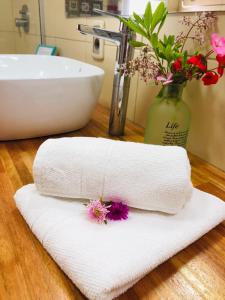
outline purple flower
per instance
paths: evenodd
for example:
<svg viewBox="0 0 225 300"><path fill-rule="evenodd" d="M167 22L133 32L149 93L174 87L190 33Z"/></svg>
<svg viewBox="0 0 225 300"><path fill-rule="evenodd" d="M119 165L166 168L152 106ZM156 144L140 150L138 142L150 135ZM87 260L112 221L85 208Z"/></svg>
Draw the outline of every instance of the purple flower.
<svg viewBox="0 0 225 300"><path fill-rule="evenodd" d="M108 211L109 211L106 216L107 219L115 221L124 220L128 219L128 217L129 209L127 205L122 203L123 202L111 202L109 208L108 206Z"/></svg>

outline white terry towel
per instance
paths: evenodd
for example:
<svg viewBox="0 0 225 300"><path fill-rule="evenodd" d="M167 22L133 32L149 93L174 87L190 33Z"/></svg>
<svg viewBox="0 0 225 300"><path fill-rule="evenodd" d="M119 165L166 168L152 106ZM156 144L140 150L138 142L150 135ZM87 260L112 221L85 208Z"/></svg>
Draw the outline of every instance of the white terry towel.
<svg viewBox="0 0 225 300"><path fill-rule="evenodd" d="M53 258L79 289L91 300L111 300L124 292L157 266L199 238L225 219L225 203L213 196L194 189L192 197L183 210L176 215L171 215L147 211L135 210L131 211L127 221L117 222L111 222L106 225L98 225L87 220L84 207L81 202L64 199L42 196L37 191L34 185L28 185L19 190L15 196L16 205L34 233Z"/></svg>
<svg viewBox="0 0 225 300"><path fill-rule="evenodd" d="M190 177L190 164L185 150L180 147L167 147L128 142L115 141L107 139L97 138L72 138L50 139L41 145L36 156L33 169L34 179L37 189L41 194L61 197L89 199L98 199L100 196L105 198L118 196L131 207L142 209L160 211L173 214L178 212L190 198L193 189Z"/></svg>

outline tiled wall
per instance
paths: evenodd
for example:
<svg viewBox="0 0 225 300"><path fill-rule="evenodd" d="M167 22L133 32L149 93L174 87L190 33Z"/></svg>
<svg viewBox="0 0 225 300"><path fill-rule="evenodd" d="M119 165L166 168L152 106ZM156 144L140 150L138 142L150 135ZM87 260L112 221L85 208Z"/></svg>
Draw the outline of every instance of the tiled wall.
<svg viewBox="0 0 225 300"><path fill-rule="evenodd" d="M14 17L20 17L19 12L19 11L25 3L27 5L29 10L30 24L30 29L28 34L24 33L23 29L19 30L18 28L15 28L16 36L16 53L35 53L36 48L39 43L40 45L40 32L39 13L39 9L38 0L12 0L13 2L13 13Z"/></svg>
<svg viewBox="0 0 225 300"><path fill-rule="evenodd" d="M40 42L40 28L39 17L38 0L1 0L0 3L0 53L34 53L37 46ZM27 4L29 9L30 23L30 30L28 34L24 33L23 29L18 29L15 25L15 19L16 17L20 18L19 12L24 4Z"/></svg>
<svg viewBox="0 0 225 300"><path fill-rule="evenodd" d="M15 35L14 30L13 13L13 9L12 0L1 0L0 7L0 53L14 53L15 51Z"/></svg>

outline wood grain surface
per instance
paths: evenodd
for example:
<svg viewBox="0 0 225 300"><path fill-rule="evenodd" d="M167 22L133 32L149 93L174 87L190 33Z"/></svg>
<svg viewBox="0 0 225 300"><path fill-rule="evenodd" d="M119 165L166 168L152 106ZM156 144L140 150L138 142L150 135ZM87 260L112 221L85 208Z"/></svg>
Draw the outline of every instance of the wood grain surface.
<svg viewBox="0 0 225 300"><path fill-rule="evenodd" d="M15 206L13 199L14 192L24 185L33 182L32 173L32 164L38 147L46 138L37 138L28 140L0 142L0 300L57 300L86 299L55 263L34 236ZM118 299L123 300L133 300L166 299L170 300L183 299L187 300L210 299L225 299L225 223L218 226L199 240L169 260L158 267ZM192 177L194 185L202 190L213 194L225 200L225 173L200 159L190 154L192 166ZM100 106L98 106L91 121L85 129L62 136L96 136L107 137L108 111ZM139 142L143 142L143 129L129 122L127 122L126 136L120 139Z"/></svg>

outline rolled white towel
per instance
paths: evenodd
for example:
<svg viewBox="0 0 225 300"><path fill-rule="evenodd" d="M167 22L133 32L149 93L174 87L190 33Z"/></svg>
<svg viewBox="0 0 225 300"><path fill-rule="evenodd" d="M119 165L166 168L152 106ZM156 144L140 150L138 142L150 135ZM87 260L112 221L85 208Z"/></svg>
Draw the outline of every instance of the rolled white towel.
<svg viewBox="0 0 225 300"><path fill-rule="evenodd" d="M166 147L129 142L113 141L113 140L98 138L85 138L79 137L73 138L49 139L41 145L34 162L33 173L36 186L38 191L42 194L60 197L83 199L96 199L100 197L107 199L111 197L119 197L131 207L142 209L160 211L173 214L177 213L185 204L190 199L193 188L190 177L190 164L185 149L178 147Z"/></svg>

